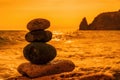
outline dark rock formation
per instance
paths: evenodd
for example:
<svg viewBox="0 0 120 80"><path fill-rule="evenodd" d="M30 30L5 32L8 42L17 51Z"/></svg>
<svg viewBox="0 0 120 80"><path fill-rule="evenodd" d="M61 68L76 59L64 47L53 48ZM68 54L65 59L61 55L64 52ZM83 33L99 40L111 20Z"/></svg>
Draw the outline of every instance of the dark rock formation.
<svg viewBox="0 0 120 80"><path fill-rule="evenodd" d="M88 24L85 16L82 20L82 21L79 26L79 30L87 30L88 28Z"/></svg>
<svg viewBox="0 0 120 80"><path fill-rule="evenodd" d="M47 42L51 40L52 38L52 32L51 31L47 31L46 29L46 31L42 30L33 30L35 31L28 32L25 36L26 41L31 42Z"/></svg>
<svg viewBox="0 0 120 80"><path fill-rule="evenodd" d="M25 63L21 64L18 68L18 72L22 74L24 76L28 76L26 77L33 78L38 77L47 76L55 74L57 74L65 72L69 72L73 70L74 70L75 66L73 62L69 60L58 60L54 61L48 64L44 65L37 65L29 63Z"/></svg>
<svg viewBox="0 0 120 80"><path fill-rule="evenodd" d="M49 62L55 58L57 53L55 48L52 46L48 44L39 42L34 42L29 44L24 48L23 53L25 58L29 61L34 64L45 64Z"/></svg>
<svg viewBox="0 0 120 80"><path fill-rule="evenodd" d="M89 24L87 30L120 30L120 11L115 11L117 12L108 12L99 14L96 18L95 16L95 18L91 24ZM86 25L85 27L83 26L79 26L81 27L80 30L85 30L86 29ZM82 21L81 24L83 23ZM83 27L84 27L84 28L83 29Z"/></svg>
<svg viewBox="0 0 120 80"><path fill-rule="evenodd" d="M38 19L34 19L30 21L27 25L27 29L30 31L36 30L43 29L43 30L48 28L49 26L50 28L50 22L48 20L40 18L36 18Z"/></svg>

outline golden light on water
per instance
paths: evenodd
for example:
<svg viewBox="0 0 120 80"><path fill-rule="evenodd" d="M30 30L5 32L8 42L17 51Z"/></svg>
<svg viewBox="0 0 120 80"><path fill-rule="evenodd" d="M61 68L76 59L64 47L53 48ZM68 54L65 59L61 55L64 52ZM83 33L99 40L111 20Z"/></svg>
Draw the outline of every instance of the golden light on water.
<svg viewBox="0 0 120 80"><path fill-rule="evenodd" d="M99 14L103 12L116 11L120 10L120 0L0 0L0 11L1 9L0 16L0 48L0 80L6 80L7 78L16 77L20 75L17 71L18 66L22 63L26 62L26 60L24 56L23 55L23 51L24 47L29 43L24 38L27 31L9 31L12 30L26 30L26 26L29 21L35 18L43 18L47 19L51 22L51 26L50 28L53 33L53 35L52 40L48 43L55 47L57 51L57 55L56 59L66 59L70 60L74 62L76 67L75 70L77 72L81 71L86 73L87 74L91 72L94 73L101 72L105 73L108 72L111 74L116 72L116 73L120 72L120 68L119 70L120 64L120 46L119 48L120 40L120 31L104 31L106 30L100 31L82 31L70 32L66 33L57 31L58 30L66 31L67 30L73 30L71 31L78 29L78 27L83 17L86 17L89 23ZM3 30L9 30L7 31L1 31Z"/></svg>
<svg viewBox="0 0 120 80"><path fill-rule="evenodd" d="M102 12L115 11L119 10L120 6L120 1L118 0L83 0L0 0L0 11L1 9L0 18L0 30L6 29L9 30L22 29L22 30L26 29L26 25L31 19L38 18L38 17L45 18L49 20L50 20L51 24L51 28L54 29L60 29L64 28L77 29L78 26L83 17L87 17L87 19L89 23L92 21L95 16Z"/></svg>

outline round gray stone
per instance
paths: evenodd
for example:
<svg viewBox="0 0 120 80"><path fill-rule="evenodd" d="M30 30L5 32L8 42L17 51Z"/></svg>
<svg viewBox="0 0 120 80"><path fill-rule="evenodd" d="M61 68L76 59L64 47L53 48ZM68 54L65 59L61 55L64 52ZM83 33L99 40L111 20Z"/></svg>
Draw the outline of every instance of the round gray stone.
<svg viewBox="0 0 120 80"><path fill-rule="evenodd" d="M35 42L28 44L23 50L24 57L29 61L34 64L45 64L49 62L55 58L57 54L56 49L52 46L48 44L39 42Z"/></svg>
<svg viewBox="0 0 120 80"><path fill-rule="evenodd" d="M52 38L52 32L50 31L39 30L35 30L35 31L28 32L25 36L26 41L31 42L47 42L51 40Z"/></svg>
<svg viewBox="0 0 120 80"><path fill-rule="evenodd" d="M27 29L30 31L42 29L46 29L50 26L50 22L46 19L38 18L36 19L34 19L30 21L27 25Z"/></svg>

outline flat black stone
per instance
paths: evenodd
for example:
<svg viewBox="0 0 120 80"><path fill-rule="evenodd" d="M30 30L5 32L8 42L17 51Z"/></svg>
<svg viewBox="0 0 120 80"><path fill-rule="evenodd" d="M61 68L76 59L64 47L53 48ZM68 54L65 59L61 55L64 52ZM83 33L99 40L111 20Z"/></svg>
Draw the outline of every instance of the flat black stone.
<svg viewBox="0 0 120 80"><path fill-rule="evenodd" d="M52 38L52 32L47 30L46 31L42 30L37 30L29 32L25 35L25 37L26 41L31 42L47 42L51 40Z"/></svg>
<svg viewBox="0 0 120 80"><path fill-rule="evenodd" d="M49 62L55 58L57 54L56 49L52 46L48 44L39 42L34 42L30 44L29 44L24 48L23 53L25 58L29 61L34 64L45 64Z"/></svg>

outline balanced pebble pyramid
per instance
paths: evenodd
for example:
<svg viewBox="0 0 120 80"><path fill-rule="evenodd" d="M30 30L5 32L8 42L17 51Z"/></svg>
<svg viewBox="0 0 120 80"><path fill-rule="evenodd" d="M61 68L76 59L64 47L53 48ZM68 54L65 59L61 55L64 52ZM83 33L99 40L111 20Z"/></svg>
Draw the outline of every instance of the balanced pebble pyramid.
<svg viewBox="0 0 120 80"><path fill-rule="evenodd" d="M36 78L40 78L44 76L48 76L50 75L57 74L65 72L69 72L73 70L74 70L75 66L73 62L69 60L52 60L56 57L57 53L56 49L51 45L46 43L52 39L52 32L47 30L46 29L50 27L50 22L48 20L40 18L36 18L38 19L31 20L27 25L27 29L30 31L25 35L25 40L29 42L29 44L24 47L23 51L24 57L30 62L27 62L23 63L18 66L17 71L22 75L21 77L17 77L10 80L24 80L20 78L28 78L27 80Z"/></svg>
<svg viewBox="0 0 120 80"><path fill-rule="evenodd" d="M30 44L29 44L24 48L23 53L25 58L33 64L45 64L49 62L55 58L57 53L56 54L56 50L52 45L45 43L51 40L52 38L52 32L47 30L46 29L50 27L50 22L48 20L40 18L36 18L38 19L31 20L27 25L27 29L31 32L28 32L25 36L26 41L30 42Z"/></svg>

